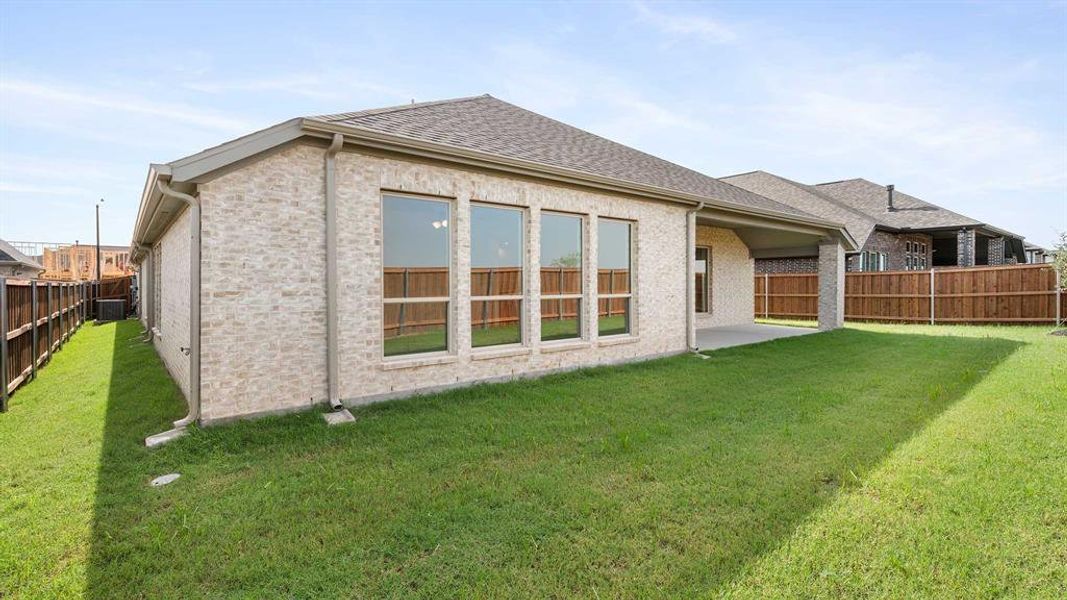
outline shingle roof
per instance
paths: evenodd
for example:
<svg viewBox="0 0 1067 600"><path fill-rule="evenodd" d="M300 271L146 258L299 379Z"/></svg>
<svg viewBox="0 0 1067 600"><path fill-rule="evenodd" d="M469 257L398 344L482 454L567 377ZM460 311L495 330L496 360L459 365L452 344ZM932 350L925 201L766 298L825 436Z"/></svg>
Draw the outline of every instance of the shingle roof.
<svg viewBox="0 0 1067 600"><path fill-rule="evenodd" d="M684 167L489 96L479 96L328 115L307 117L312 120L345 125L416 140L437 143L468 150L684 193L743 207L818 220L815 216Z"/></svg>
<svg viewBox="0 0 1067 600"><path fill-rule="evenodd" d="M844 224L857 243L858 247L862 247L877 224L876 219L855 208L841 202L824 193L814 186L804 184L762 171L755 171L746 173L721 177L721 180L774 200L797 208L831 221Z"/></svg>
<svg viewBox="0 0 1067 600"><path fill-rule="evenodd" d="M0 263L15 263L24 265L32 269L43 270L41 265L18 250L13 246L4 240L0 240Z"/></svg>
<svg viewBox="0 0 1067 600"><path fill-rule="evenodd" d="M900 229L917 229L950 228L983 225L980 222L909 195L898 191L894 192L894 211L887 210L887 192L885 186L860 178L842 181L817 184L816 189L841 202L860 210L875 219L879 225Z"/></svg>

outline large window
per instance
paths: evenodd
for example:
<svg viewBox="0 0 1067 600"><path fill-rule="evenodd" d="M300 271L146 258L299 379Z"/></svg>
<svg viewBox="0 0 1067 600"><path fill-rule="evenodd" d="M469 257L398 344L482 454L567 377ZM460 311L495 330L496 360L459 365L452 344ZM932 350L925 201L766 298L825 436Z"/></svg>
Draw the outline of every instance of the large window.
<svg viewBox="0 0 1067 600"><path fill-rule="evenodd" d="M632 300L631 237L631 222L601 218L598 222L598 335L605 336L627 334L630 330L630 317Z"/></svg>
<svg viewBox="0 0 1067 600"><path fill-rule="evenodd" d="M523 343L522 299L523 289L523 214L522 210L484 205L471 205L471 341L473 347Z"/></svg>
<svg viewBox="0 0 1067 600"><path fill-rule="evenodd" d="M383 322L384 356L448 351L449 307L451 292L450 253L450 204L446 201L425 199L387 194L383 196L383 281L384 299Z"/></svg>
<svg viewBox="0 0 1067 600"><path fill-rule="evenodd" d="M711 250L707 247L696 247L695 252L695 263L694 267L695 283L695 311L707 313L710 312L711 306L710 294L711 288Z"/></svg>
<svg viewBox="0 0 1067 600"><path fill-rule="evenodd" d="M581 309L583 285L582 216L551 213L542 213L541 224L540 271L541 297L541 340L546 341L582 337Z"/></svg>

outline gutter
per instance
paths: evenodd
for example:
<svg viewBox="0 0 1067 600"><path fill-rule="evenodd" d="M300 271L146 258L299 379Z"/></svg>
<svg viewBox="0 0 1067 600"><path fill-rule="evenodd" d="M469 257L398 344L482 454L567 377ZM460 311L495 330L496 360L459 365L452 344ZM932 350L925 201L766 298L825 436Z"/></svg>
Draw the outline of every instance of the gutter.
<svg viewBox="0 0 1067 600"><path fill-rule="evenodd" d="M694 271L696 232L695 215L705 207L705 202L700 202L696 207L686 212L687 246L686 250L687 260L686 272L687 276L686 289L686 301L687 349L692 352L697 352L695 329L695 275Z"/></svg>
<svg viewBox="0 0 1067 600"><path fill-rule="evenodd" d="M338 305L337 209L336 194L336 172L335 159L343 144L344 136L338 132L333 138L325 154L326 260L326 275L327 345L328 401L332 410L337 411L343 408L340 398L339 387L339 360L338 337L339 322Z"/></svg>
<svg viewBox="0 0 1067 600"><path fill-rule="evenodd" d="M189 347L181 349L190 357L189 375L188 414L180 420L174 422L172 429L145 438L145 446L152 447L161 445L185 435L187 426L197 421L200 417L200 327L201 323L200 306L200 257L201 245L200 240L201 208L198 199L191 195L175 191L164 181L156 179L156 187L163 196L182 201L187 205L190 211L190 260L189 299L190 305L189 328Z"/></svg>

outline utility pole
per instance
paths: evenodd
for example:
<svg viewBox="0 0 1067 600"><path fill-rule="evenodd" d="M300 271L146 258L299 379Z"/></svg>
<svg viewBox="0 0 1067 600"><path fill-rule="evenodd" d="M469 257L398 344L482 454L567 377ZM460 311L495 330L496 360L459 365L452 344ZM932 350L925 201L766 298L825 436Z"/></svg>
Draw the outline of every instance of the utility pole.
<svg viewBox="0 0 1067 600"><path fill-rule="evenodd" d="M95 279L98 281L102 279L101 264L100 241L100 223L99 212L101 204L105 201L101 198L96 205L96 268Z"/></svg>

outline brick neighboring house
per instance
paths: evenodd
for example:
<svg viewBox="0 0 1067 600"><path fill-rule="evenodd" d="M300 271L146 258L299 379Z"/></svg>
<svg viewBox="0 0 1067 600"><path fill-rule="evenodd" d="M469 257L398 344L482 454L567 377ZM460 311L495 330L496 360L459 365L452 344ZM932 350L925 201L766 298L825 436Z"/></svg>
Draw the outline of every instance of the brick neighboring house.
<svg viewBox="0 0 1067 600"><path fill-rule="evenodd" d="M840 327L844 310L844 256L857 245L841 225L486 95L291 120L179 160L150 166L134 228L131 258L144 281L141 315L163 360L189 400L189 415L151 443L178 435L184 425L309 408L316 405L359 404L457 386L680 353L696 347L696 328L753 322L753 254L797 247L820 259L820 328Z"/></svg>
<svg viewBox="0 0 1067 600"><path fill-rule="evenodd" d="M761 170L720 178L729 183L819 216L844 223L860 249L847 257L848 271L922 270L935 267L1013 264L1029 261L1023 249L1023 238L895 190L892 186L883 186L861 178L813 185L802 184ZM790 255L756 255L756 272L763 273L814 272L815 258L794 250Z"/></svg>

